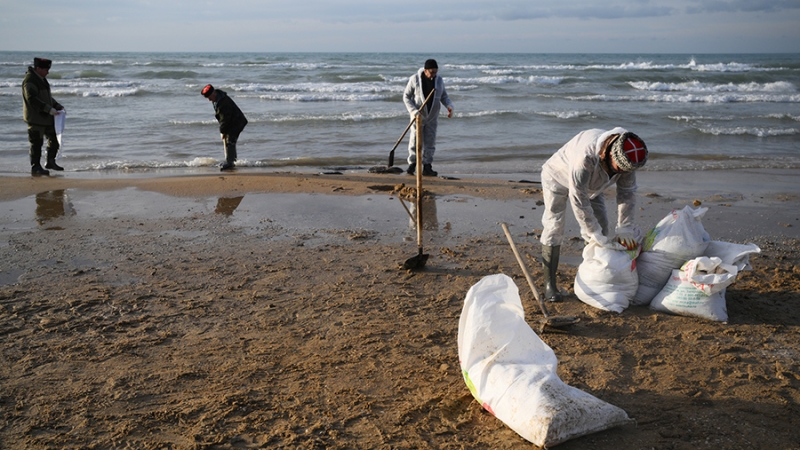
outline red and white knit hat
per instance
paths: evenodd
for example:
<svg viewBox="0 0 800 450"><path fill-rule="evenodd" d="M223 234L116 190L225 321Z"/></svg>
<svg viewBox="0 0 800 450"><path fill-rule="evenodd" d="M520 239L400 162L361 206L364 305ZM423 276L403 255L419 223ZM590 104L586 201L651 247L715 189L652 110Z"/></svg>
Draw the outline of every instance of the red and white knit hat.
<svg viewBox="0 0 800 450"><path fill-rule="evenodd" d="M612 143L611 155L617 166L624 172L631 172L645 165L648 157L648 151L644 142L634 133L626 132Z"/></svg>

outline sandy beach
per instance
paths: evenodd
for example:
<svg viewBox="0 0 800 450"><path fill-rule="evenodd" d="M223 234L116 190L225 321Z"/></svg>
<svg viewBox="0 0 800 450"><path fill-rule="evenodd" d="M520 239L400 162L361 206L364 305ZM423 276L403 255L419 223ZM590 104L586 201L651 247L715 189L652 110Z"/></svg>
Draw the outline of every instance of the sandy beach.
<svg viewBox="0 0 800 450"><path fill-rule="evenodd" d="M2 339L0 449L81 448L530 448L534 447L478 405L467 388L460 372L456 340L459 318L467 290L487 274L506 273L518 283L530 324L541 317L498 223L507 222L535 280L540 278L541 193L537 175L426 180L424 247L430 258L424 271L408 272L398 266L417 252L414 230L397 196L414 177L363 173L325 174L242 170L224 175L210 169L205 174L93 176L65 173L50 177L0 176L0 329ZM571 289L583 247L574 218L569 217L560 273L561 287L571 293L564 302L552 304L553 313L579 316L582 321L564 332L540 335L558 357L561 380L624 409L638 423L567 441L559 449L800 449L800 190L797 170L749 169L723 172L641 172L637 224L648 229L673 209L691 205L710 207L702 222L712 239L757 244L762 250L727 292L728 324L670 315L635 306L619 314L602 312L578 301Z"/></svg>

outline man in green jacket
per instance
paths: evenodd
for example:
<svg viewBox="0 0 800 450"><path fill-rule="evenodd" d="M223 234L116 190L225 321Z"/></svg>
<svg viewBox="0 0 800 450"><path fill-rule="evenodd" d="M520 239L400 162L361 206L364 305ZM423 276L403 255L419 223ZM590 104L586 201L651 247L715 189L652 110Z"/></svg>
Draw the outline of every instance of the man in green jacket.
<svg viewBox="0 0 800 450"><path fill-rule="evenodd" d="M219 128L224 147L225 162L221 164L221 171L233 170L235 166L235 162L237 158L236 145L240 134L248 122L246 118L242 112L232 99L224 91L214 88L210 83L202 89L201 94L214 104L215 116L219 123Z"/></svg>
<svg viewBox="0 0 800 450"><path fill-rule="evenodd" d="M30 145L30 154L31 172L33 176L44 175L50 175L48 169L60 171L65 170L56 164L55 159L59 149L59 144L56 136L54 116L65 108L52 97L50 86L46 79L52 64L51 60L43 58L34 58L34 65L29 67L22 83L23 99L23 119L28 125L28 133ZM43 143L45 136L48 140L47 151L47 161L44 169L40 164Z"/></svg>

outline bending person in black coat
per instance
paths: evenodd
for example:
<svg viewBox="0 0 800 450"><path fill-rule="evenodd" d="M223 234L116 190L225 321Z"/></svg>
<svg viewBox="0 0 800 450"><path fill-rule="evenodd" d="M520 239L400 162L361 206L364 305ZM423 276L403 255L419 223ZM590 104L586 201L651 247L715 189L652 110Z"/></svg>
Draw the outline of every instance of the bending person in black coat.
<svg viewBox="0 0 800 450"><path fill-rule="evenodd" d="M219 123L220 132L224 145L225 162L221 164L221 171L232 170L235 166L235 162L237 158L236 145L239 135L248 123L247 119L239 108L231 98L224 91L214 88L210 83L201 90L202 95L212 102L215 110L215 116Z"/></svg>

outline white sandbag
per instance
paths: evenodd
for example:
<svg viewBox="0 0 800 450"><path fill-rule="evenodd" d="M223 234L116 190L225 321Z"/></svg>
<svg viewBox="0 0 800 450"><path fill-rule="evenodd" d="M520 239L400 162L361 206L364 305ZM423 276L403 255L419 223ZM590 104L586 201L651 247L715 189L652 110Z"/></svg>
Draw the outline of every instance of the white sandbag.
<svg viewBox="0 0 800 450"><path fill-rule="evenodd" d="M687 206L681 210L674 210L660 221L647 235L642 245L642 251L637 260L637 266L639 281L638 290L631 301L631 305L646 305L650 303L654 296L658 294L667 282L673 270L678 269L687 261L697 257L703 255L710 241L710 237L702 225L701 220L709 208L702 208L694 209Z"/></svg>
<svg viewBox="0 0 800 450"><path fill-rule="evenodd" d="M673 257L671 254L659 251L651 251L647 252L642 252L637 259L637 269L639 285L635 294L631 300L631 305L638 306L648 305L651 301L660 291L667 282L672 271L680 267L686 260L681 257Z"/></svg>
<svg viewBox="0 0 800 450"><path fill-rule="evenodd" d="M728 286L735 281L738 271L736 266L723 263L720 258L703 256L689 261L679 270L675 270L663 289L652 301L650 305L651 309L678 315L690 316L724 322L728 320L725 293Z"/></svg>
<svg viewBox="0 0 800 450"><path fill-rule="evenodd" d="M578 269L574 284L575 294L581 301L591 306L604 310L620 313L629 306L630 301L636 294L639 282L636 259L639 250L627 251L623 246L614 244L617 249L604 247L596 242L591 242L583 249L583 260Z"/></svg>
<svg viewBox="0 0 800 450"><path fill-rule="evenodd" d="M633 422L623 410L562 382L557 375L557 359L552 349L541 340L525 321L518 290L512 279L504 274L486 276L468 291L459 323L458 344L460 364L465 381L472 394L483 407L527 440L541 447L556 445L573 438Z"/></svg>
<svg viewBox="0 0 800 450"><path fill-rule="evenodd" d="M756 244L739 244L720 241L711 241L708 246L704 254L706 256L713 257L717 257L721 259L722 263L733 265L737 267L738 271L752 270L749 261L750 254L760 253L761 249Z"/></svg>

